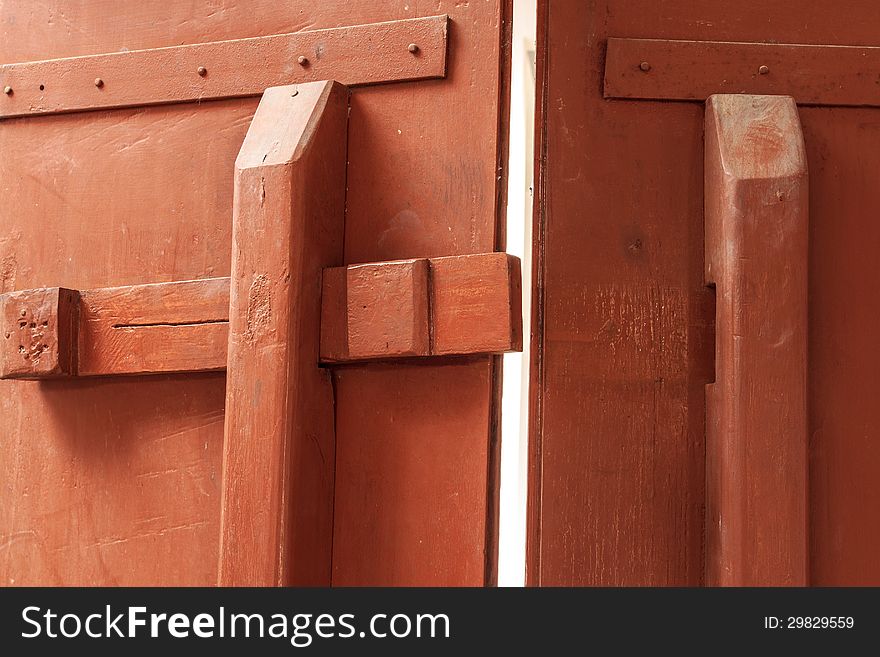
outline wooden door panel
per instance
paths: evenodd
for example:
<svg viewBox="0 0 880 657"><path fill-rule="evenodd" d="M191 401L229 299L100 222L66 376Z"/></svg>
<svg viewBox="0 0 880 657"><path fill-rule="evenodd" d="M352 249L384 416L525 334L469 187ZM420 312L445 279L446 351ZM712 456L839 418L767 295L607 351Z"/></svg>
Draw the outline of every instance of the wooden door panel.
<svg viewBox="0 0 880 657"><path fill-rule="evenodd" d="M497 164L503 162L508 0L481 2L325 2L317 4L269 2L55 2L7 2L0 9L0 62L7 63L222 40L446 14L450 20L446 79L355 89L351 97L344 263L494 251L504 245L498 226L504 181ZM5 454L0 503L0 574L24 584L210 584L216 575L224 375L200 374L93 381L1 382L0 453ZM58 285L81 289L226 276L230 274L233 165L259 99L251 98L2 120L0 179L7 200L0 212L0 292ZM496 358L485 356L442 364L360 365L357 376L335 375L338 457L342 465L361 455L358 473L381 479L403 453L414 463L430 463L435 439L444 445L449 467L418 469L420 506L377 489L375 500L344 479L336 488L335 535L357 537L368 524L381 528L378 541L362 543L360 552L337 551L333 567L339 585L367 579L380 583L480 585L491 580L497 399ZM358 423L382 396L421 399L425 406L397 404L395 413ZM115 442L101 467L78 456L63 440L93 448ZM444 400L453 387L449 367L457 371L453 388L471 403L465 421ZM100 523L80 534L79 523L99 514L99 493L112 494ZM458 500L449 515L425 516L424 508L440 508L448 495ZM59 476L46 498L28 503L26 494ZM49 556L21 569L36 543ZM160 473L146 487L132 476L140 471ZM391 453L367 448L379 439L394 441ZM454 545L460 568L444 557ZM143 525L144 539L128 540Z"/></svg>
<svg viewBox="0 0 880 657"><path fill-rule="evenodd" d="M165 581L210 586L216 581L217 539L219 532L220 455L223 433L225 378L221 373L103 380L0 382L2 437L0 526L4 540L0 544L0 581L5 585L151 585Z"/></svg>
<svg viewBox="0 0 880 657"><path fill-rule="evenodd" d="M34 208L34 215L9 210L4 216L3 292L60 284L77 289L223 276L228 276L231 222L218 219L231 216L232 190L228 183L231 167L251 119L256 100L220 101L206 108L188 105L3 120L0 130L0 143L4 150L0 171L13 203L20 208Z"/></svg>
<svg viewBox="0 0 880 657"><path fill-rule="evenodd" d="M427 582L435 586L483 584L492 554L472 547L491 543L489 522L474 519L490 515L486 495L490 444L485 439L493 389L491 365L487 358L432 367L432 387L423 387L424 370L420 365L348 367L336 371L338 404L348 404L356 397L356 410L338 419L337 480L345 485L337 487L337 512L343 511L343 522L337 522L334 538L334 585L410 585L414 582ZM443 395L443 404L437 403L437 395ZM401 509L396 513L387 513L387 509ZM449 540L453 530L457 540Z"/></svg>
<svg viewBox="0 0 880 657"><path fill-rule="evenodd" d="M561 63L551 51L548 58L567 73L550 68L545 84L546 201L538 225L551 226L538 235L544 311L535 352L542 354L534 418L533 449L540 449L542 474L541 495L547 506L531 520L530 581L546 585L691 584L701 581L702 543L704 389L711 365L711 345L705 334L710 308L702 270L702 167L702 107L689 105L610 103L601 97L602 63L592 39L577 38ZM602 6L551 5L548 30L573 30L603 38ZM581 76L575 91L555 76Z"/></svg>
<svg viewBox="0 0 880 657"><path fill-rule="evenodd" d="M662 3L598 0L584 3L542 2L539 11L539 79L543 130L538 145L535 294L537 309L533 319L532 444L528 581L534 584L704 584L705 384L713 381L714 301L703 280L703 100L689 91L726 93L715 62L703 67L699 60L673 74L675 87L653 97L692 98L694 103L606 98L606 46L608 38L877 46L880 11L873 2L853 1L842 11L828 3L703 1ZM870 337L880 306L871 288L870 245L875 240L873 214L880 197L870 178L878 152L875 126L880 109L803 106L799 107L810 177L808 355L810 582L814 584L868 584L880 578L875 559L880 503L874 482L880 461L873 439L880 433L880 414L872 402L877 361ZM775 94L806 94L805 103L827 102L798 70L781 70L753 71L756 86L766 77ZM652 62L632 61L626 76L652 76ZM829 53L823 74L835 80L835 67L846 63Z"/></svg>
<svg viewBox="0 0 880 657"><path fill-rule="evenodd" d="M880 354L874 345L880 314L880 299L872 274L875 264L873 247L880 239L880 198L873 173L880 164L880 111L869 109L801 108L800 112L807 152L810 177L809 390L811 460L810 465L811 582L816 585L875 585L880 583L880 568L876 558L880 535L880 490L876 484L880 465L880 408L875 400L880 381Z"/></svg>

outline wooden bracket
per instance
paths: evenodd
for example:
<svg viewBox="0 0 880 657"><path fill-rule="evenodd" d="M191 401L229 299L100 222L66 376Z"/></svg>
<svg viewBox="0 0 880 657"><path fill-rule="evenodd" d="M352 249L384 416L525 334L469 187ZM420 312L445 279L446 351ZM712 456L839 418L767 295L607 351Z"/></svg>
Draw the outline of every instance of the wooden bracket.
<svg viewBox="0 0 880 657"><path fill-rule="evenodd" d="M705 122L705 196L706 280L716 286L716 380L707 390L707 583L735 586L807 585L808 561L807 473L808 469L807 362L808 179L804 142L794 99L778 96L718 95L707 100Z"/></svg>
<svg viewBox="0 0 880 657"><path fill-rule="evenodd" d="M880 69L880 47L670 40L618 38L608 38L604 80L604 97L611 99L671 100L704 102L712 94L778 94L792 96L799 105L880 106L876 75L868 72Z"/></svg>
<svg viewBox="0 0 880 657"><path fill-rule="evenodd" d="M180 46L0 65L0 85L7 92L0 97L0 118L175 103L261 95L267 87L330 79L352 86L445 77L446 69L448 16L439 16Z"/></svg>

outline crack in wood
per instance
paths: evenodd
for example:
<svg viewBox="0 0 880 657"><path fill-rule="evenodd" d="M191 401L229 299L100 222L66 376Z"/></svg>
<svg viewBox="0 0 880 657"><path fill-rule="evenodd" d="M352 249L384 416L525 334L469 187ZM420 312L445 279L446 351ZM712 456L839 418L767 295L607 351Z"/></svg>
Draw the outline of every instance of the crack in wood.
<svg viewBox="0 0 880 657"><path fill-rule="evenodd" d="M112 324L112 329L131 329L140 328L163 327L175 327L198 326L214 324L228 324L228 318L216 319L191 321L173 322L123 323Z"/></svg>

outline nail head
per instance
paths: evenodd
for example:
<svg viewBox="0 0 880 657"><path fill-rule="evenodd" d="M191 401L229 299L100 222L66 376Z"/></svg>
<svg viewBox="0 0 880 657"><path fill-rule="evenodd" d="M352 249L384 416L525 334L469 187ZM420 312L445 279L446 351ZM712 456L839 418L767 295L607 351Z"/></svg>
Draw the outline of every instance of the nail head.
<svg viewBox="0 0 880 657"><path fill-rule="evenodd" d="M96 78L94 82L94 85L98 88L100 88L104 86L104 81L100 78Z"/></svg>
<svg viewBox="0 0 880 657"><path fill-rule="evenodd" d="M203 77L207 75L207 71L206 67L202 66L199 66L197 70L198 75Z"/></svg>
<svg viewBox="0 0 880 657"><path fill-rule="evenodd" d="M764 75L768 74L770 70L769 71L769 67L765 65L761 65L758 70L759 74Z"/></svg>
<svg viewBox="0 0 880 657"><path fill-rule="evenodd" d="M305 66L309 63L309 61L307 57L300 55L297 60L300 65Z"/></svg>
<svg viewBox="0 0 880 657"><path fill-rule="evenodd" d="M5 86L4 89L4 93L7 95L11 95L13 91L12 87L10 86Z"/></svg>
<svg viewBox="0 0 880 657"><path fill-rule="evenodd" d="M415 53L419 51L419 47L418 45L414 43L410 43L408 46L408 51L411 53Z"/></svg>
<svg viewBox="0 0 880 657"><path fill-rule="evenodd" d="M651 70L651 66L649 62L645 61L642 61L639 65L639 69L644 72L647 72Z"/></svg>

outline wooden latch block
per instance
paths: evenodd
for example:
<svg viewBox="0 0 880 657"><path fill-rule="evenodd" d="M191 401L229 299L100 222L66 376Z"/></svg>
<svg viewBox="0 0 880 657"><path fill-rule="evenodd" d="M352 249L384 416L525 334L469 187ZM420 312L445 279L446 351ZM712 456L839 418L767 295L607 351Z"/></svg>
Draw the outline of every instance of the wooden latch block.
<svg viewBox="0 0 880 657"><path fill-rule="evenodd" d="M328 363L402 357L500 353L522 349L520 274L520 261L504 252L365 264L324 270L321 345L321 362Z"/></svg>
<svg viewBox="0 0 880 657"><path fill-rule="evenodd" d="M54 287L12 293L0 296L0 319L2 323L2 342L0 346L0 378L18 378L22 379L45 378L72 375L76 373L76 332L78 301L78 292L69 289Z"/></svg>

